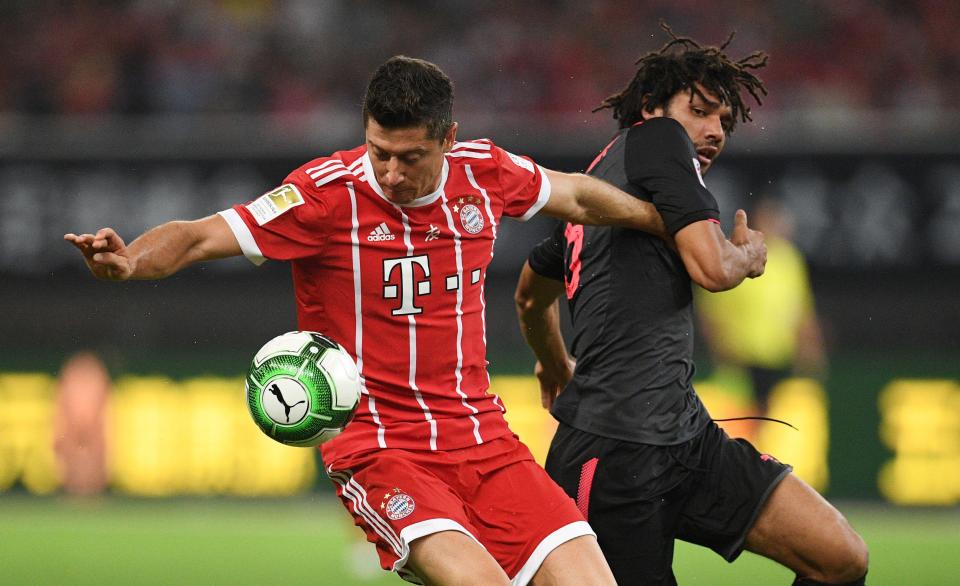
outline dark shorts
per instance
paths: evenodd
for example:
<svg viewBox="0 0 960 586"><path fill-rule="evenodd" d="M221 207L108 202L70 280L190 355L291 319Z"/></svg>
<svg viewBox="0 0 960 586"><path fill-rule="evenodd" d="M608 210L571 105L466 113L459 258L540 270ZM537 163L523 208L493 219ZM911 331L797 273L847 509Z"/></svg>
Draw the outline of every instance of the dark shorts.
<svg viewBox="0 0 960 586"><path fill-rule="evenodd" d="M598 536L599 543L619 584L677 584L671 571L675 538L710 548L729 561L736 559L743 549L745 539L771 492L793 468L757 451L746 439L732 439L711 421L698 436L684 444L665 446L633 443L601 437L561 424L552 442L546 464L547 473L573 498Z"/></svg>

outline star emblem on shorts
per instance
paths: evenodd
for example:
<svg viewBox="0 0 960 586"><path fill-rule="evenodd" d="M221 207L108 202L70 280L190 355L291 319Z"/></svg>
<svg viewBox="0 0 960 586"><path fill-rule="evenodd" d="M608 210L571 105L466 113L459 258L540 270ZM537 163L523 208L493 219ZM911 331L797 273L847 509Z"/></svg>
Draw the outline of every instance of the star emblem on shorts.
<svg viewBox="0 0 960 586"><path fill-rule="evenodd" d="M385 508L388 500L393 496L402 492L399 488L394 488L384 494L380 507L381 509Z"/></svg>

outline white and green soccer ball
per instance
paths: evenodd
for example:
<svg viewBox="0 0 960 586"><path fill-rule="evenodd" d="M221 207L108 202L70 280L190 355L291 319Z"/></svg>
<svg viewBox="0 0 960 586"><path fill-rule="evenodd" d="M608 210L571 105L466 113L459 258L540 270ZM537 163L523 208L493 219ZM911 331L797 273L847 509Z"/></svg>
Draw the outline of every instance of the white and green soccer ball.
<svg viewBox="0 0 960 586"><path fill-rule="evenodd" d="M317 446L338 435L351 420L359 403L361 392L361 383L356 363L343 347L328 337L316 332L294 331L278 336L264 344L254 357L246 378L246 391L249 411L258 427L271 438L286 445L305 447Z"/></svg>

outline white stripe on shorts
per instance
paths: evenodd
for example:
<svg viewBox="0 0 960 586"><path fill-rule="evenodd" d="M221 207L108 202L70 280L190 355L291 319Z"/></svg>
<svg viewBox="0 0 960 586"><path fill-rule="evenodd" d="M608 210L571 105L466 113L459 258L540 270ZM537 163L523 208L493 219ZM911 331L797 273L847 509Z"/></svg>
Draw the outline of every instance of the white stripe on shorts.
<svg viewBox="0 0 960 586"><path fill-rule="evenodd" d="M558 529L543 539L511 582L512 586L526 586L532 579L549 553L562 544L575 538L586 535L597 536L586 521L576 521Z"/></svg>

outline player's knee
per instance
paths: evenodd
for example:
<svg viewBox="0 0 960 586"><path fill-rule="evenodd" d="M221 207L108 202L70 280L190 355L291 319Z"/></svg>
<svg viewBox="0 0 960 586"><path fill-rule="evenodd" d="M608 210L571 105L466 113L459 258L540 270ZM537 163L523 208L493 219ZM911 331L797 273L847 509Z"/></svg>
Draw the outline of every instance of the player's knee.
<svg viewBox="0 0 960 586"><path fill-rule="evenodd" d="M848 526L838 538L832 548L832 554L825 559L819 569L821 574L818 578L828 584L859 584L867 572L869 555L867 545L859 535Z"/></svg>
<svg viewBox="0 0 960 586"><path fill-rule="evenodd" d="M443 531L414 540L411 544L407 569L417 575L423 582L431 584L497 584L508 585L510 580L494 559L476 541L462 533L455 531Z"/></svg>

